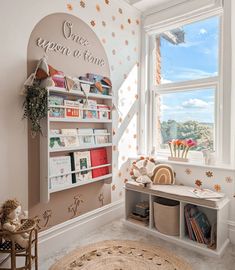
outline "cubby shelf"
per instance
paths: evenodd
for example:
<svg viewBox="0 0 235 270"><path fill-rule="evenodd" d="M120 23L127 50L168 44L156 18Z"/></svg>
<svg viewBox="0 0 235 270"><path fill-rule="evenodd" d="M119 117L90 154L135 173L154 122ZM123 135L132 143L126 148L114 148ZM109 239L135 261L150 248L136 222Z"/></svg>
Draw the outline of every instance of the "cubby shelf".
<svg viewBox="0 0 235 270"><path fill-rule="evenodd" d="M228 226L227 222L228 217L229 201L227 198L221 199L216 207L209 206L205 205L205 200L198 201L199 203L192 202L189 198L185 200L185 197L172 198L171 194L160 192L157 187L149 188L141 188L136 185L128 184L125 188L125 217L124 222L127 226L147 232L153 235L162 239L179 245L186 248L188 247L192 250L196 251L205 255L216 256L220 256L224 253L225 249L229 242L228 233ZM185 228L184 209L185 205L189 203L192 204L197 205L199 209L205 213L210 221L216 221L217 225L217 241L215 250L208 248L205 244L201 244L195 241L190 240L187 235ZM179 236L172 236L164 234L160 232L155 228L154 219L154 212L153 203L158 197L176 200L180 203L179 227ZM130 220L129 217L130 213L133 211L133 207L140 201L149 201L149 225L145 226L136 223Z"/></svg>
<svg viewBox="0 0 235 270"><path fill-rule="evenodd" d="M69 95L81 97L85 98L85 94L80 90L72 90L68 91L67 89L58 87L51 87L47 89L49 90L49 92L54 94ZM88 98L97 99L104 99L111 100L112 98L112 96L110 95L105 95L93 93L89 93L88 96Z"/></svg>
<svg viewBox="0 0 235 270"><path fill-rule="evenodd" d="M51 189L49 191L50 194L61 191L77 187L85 185L90 184L104 180L108 179L112 177L112 174L106 174L108 175L104 175L96 178L93 178L86 180L81 181L77 183L71 184L71 185L59 188Z"/></svg>
<svg viewBox="0 0 235 270"><path fill-rule="evenodd" d="M49 151L50 153L67 152L72 152L82 150L88 149L92 149L104 147L111 147L112 145L112 143L107 143L103 144L99 144L87 145L83 145L76 147L70 148L62 147L64 148L50 149Z"/></svg>

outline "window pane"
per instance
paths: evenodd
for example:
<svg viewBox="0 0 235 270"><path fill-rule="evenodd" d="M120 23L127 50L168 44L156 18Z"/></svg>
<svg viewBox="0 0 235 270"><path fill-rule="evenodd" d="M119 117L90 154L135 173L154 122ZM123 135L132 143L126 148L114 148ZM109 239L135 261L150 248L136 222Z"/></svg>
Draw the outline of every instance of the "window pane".
<svg viewBox="0 0 235 270"><path fill-rule="evenodd" d="M162 83L178 82L183 81L205 78L218 75L218 65L219 17L214 17L191 24L169 31L163 33L157 39L156 46L157 54L156 77L157 84Z"/></svg>
<svg viewBox="0 0 235 270"><path fill-rule="evenodd" d="M168 149L168 142L173 139L192 139L197 141L197 146L193 149L199 151L206 149L214 150L214 138L215 120L214 122L215 93L215 89L205 89L203 90L197 90L166 94L158 95L157 100L157 108L159 108L158 114L158 134L157 138L160 138L158 143L159 149Z"/></svg>

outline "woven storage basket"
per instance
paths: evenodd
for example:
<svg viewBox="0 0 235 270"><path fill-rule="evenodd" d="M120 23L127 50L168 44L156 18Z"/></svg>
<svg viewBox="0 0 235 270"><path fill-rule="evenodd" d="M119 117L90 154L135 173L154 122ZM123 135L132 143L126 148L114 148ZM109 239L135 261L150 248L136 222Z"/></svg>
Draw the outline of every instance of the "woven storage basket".
<svg viewBox="0 0 235 270"><path fill-rule="evenodd" d="M156 229L161 233L173 236L178 236L179 234L179 228L180 208L179 203L178 201L170 200L163 198L157 198L156 202L154 202L154 220Z"/></svg>

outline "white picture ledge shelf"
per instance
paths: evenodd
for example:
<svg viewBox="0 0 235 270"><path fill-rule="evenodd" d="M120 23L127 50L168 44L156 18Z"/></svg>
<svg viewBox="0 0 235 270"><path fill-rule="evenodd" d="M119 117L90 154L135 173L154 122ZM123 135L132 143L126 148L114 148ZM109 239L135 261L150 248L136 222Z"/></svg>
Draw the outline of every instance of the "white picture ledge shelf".
<svg viewBox="0 0 235 270"><path fill-rule="evenodd" d="M229 200L225 198L218 202L217 205L212 206L212 204L209 206L204 204L205 199L200 200L200 199L193 200L194 198L191 200L185 197L173 196L170 194L157 191L157 187L149 188L143 188L134 183L128 182L125 187L125 215L124 224L130 227L147 232L153 235L162 239L179 245L185 248L189 248L194 251L201 253L204 255L217 256L221 256L224 252L229 242L228 233L228 223L227 225L229 206ZM217 238L216 249L212 249L208 248L205 244L201 244L197 242L190 240L187 235L185 227L184 208L186 204L190 204L197 205L200 210L206 214L209 220L216 221L217 225ZM179 202L180 208L179 224L180 226L179 232L179 236L172 236L164 234L160 232L155 228L154 219L154 209L153 204L158 197L164 198L171 199ZM149 223L147 226L132 221L129 217L133 210L136 204L143 201L149 201Z"/></svg>
<svg viewBox="0 0 235 270"><path fill-rule="evenodd" d="M50 194L57 192L62 191L76 187L82 186L85 185L90 184L104 180L108 180L112 178L112 174L108 174L106 175L105 175L95 178L84 180L81 181L77 183L72 184L68 186L63 187L54 189L51 189L49 190ZM111 181L112 180L108 181L111 182Z"/></svg>

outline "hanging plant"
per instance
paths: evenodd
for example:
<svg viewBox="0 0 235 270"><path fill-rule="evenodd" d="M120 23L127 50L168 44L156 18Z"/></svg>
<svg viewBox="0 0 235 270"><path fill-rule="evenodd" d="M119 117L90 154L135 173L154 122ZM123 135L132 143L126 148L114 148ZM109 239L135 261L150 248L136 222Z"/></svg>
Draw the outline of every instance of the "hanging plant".
<svg viewBox="0 0 235 270"><path fill-rule="evenodd" d="M34 136L35 138L36 134L41 133L42 135L41 124L41 120L47 117L48 107L48 102L47 98L48 96L47 89L39 86L36 84L31 85L33 86L27 86L26 91L26 95L25 100L23 104L24 111L23 118L30 120L31 124L31 128L33 138Z"/></svg>

